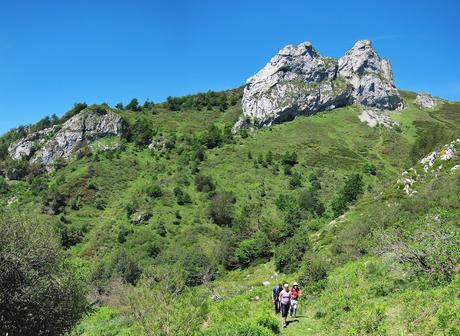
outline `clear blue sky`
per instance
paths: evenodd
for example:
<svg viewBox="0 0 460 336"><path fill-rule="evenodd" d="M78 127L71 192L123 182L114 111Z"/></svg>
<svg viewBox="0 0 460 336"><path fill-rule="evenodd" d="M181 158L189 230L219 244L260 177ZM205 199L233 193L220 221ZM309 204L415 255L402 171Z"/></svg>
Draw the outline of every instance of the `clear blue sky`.
<svg viewBox="0 0 460 336"><path fill-rule="evenodd" d="M98 103L103 102L114 104L120 101L127 102L133 97L143 100L163 101L167 96L183 95L203 91L237 87L260 68L284 45L310 40L322 55L339 57L359 39L368 38L372 40L379 53L392 61L397 87L416 91L425 90L452 100L460 100L460 1L451 0L423 1L332 1L247 0L217 1L162 1L34 0L0 0L0 133L18 125L34 122L46 115L56 114L61 115L76 102Z"/></svg>

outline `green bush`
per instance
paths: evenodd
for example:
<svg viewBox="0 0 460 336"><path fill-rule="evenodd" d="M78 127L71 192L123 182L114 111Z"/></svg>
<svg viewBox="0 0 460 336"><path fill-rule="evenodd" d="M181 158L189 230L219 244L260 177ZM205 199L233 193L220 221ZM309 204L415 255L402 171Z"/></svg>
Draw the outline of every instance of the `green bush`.
<svg viewBox="0 0 460 336"><path fill-rule="evenodd" d="M200 192L209 192L214 190L215 188L215 184L213 180L210 176L200 175L202 174L197 174L194 179L196 190Z"/></svg>
<svg viewBox="0 0 460 336"><path fill-rule="evenodd" d="M236 202L236 198L231 193L225 192L218 192L212 197L209 207L209 214L212 219L216 224L221 225L227 225L227 226L231 225L234 218L234 212L233 207Z"/></svg>
<svg viewBox="0 0 460 336"><path fill-rule="evenodd" d="M86 309L85 289L83 283L75 276L73 267L64 260L61 252L59 239L52 225L37 220L37 216L28 216L16 210L15 213L2 211L0 215L0 263L1 267L0 278L0 335L54 335L65 334L77 321Z"/></svg>
<svg viewBox="0 0 460 336"><path fill-rule="evenodd" d="M294 232L293 234L294 236L286 241L277 245L275 249L274 256L275 265L277 270L284 273L291 273L297 270L300 265L300 261L305 253L308 249L310 244L309 245L308 237L305 233L301 232Z"/></svg>
<svg viewBox="0 0 460 336"><path fill-rule="evenodd" d="M163 194L161 187L158 183L154 182L147 186L146 191L147 195L153 198L158 198L162 196Z"/></svg>
<svg viewBox="0 0 460 336"><path fill-rule="evenodd" d="M250 239L244 240L240 243L235 252L235 256L237 260L241 265L246 266L255 261L259 259L265 260L271 256L271 244L266 234L262 231L257 231Z"/></svg>

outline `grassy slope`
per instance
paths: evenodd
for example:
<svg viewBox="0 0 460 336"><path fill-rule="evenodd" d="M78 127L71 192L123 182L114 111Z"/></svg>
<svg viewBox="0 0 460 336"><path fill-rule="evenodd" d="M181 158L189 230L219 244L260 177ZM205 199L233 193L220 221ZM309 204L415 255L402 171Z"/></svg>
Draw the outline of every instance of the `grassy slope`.
<svg viewBox="0 0 460 336"><path fill-rule="evenodd" d="M292 192L289 187L289 177L284 175L281 166L264 166L256 162L258 156L272 151L277 162L286 151L296 151L300 163L293 169L302 175L303 185L308 188L308 174L321 170L321 197L327 206L343 182L343 177L353 171L361 172L365 163L373 163L377 168L377 176L365 175L365 185L372 185L374 191L368 193L357 208L363 212L376 204L373 197L393 184L400 172L410 165L408 158L411 144L415 141L417 128L438 122L458 133L460 116L450 108L441 108L431 112L413 106L413 94L404 93L409 107L402 112L393 112L392 117L401 123L401 130L372 129L358 121L358 107L347 107L309 117L301 117L291 122L258 131L249 137L206 152L206 159L200 166L201 173L212 176L217 182L218 189L233 192L237 199L237 213L246 204L262 202L262 221L276 222L281 220L274 202L279 194ZM108 259L119 248L118 236L122 227L130 231L124 246L137 258L144 268L153 263L147 252L152 242L158 240L174 249L175 239L192 234L206 253L214 253L212 248L218 241L223 230L210 222L206 210L208 201L204 195L195 191L189 164L183 163L177 151L163 154L140 151L129 145L118 156L100 155L71 162L48 179L48 185L56 185L70 196L81 195L83 206L78 210L66 209L64 217L69 227L83 229L86 233L82 242L70 249L68 253L86 265L86 271L90 272L97 260ZM146 121L165 135L175 132L179 137L206 129L212 124L231 125L240 112L239 107L232 107L224 113L217 111L188 111L172 112L160 108L158 114L145 114ZM274 273L274 266L270 263L246 270L233 272L217 280L215 288L233 288L235 283L251 285L242 279L252 270L258 274L252 284L266 280ZM311 305L305 305L304 318L289 327L286 334L308 334L321 333L321 322L312 318L316 311ZM311 234L317 248L328 251L343 231L325 226ZM152 212L153 216L146 225L134 225L129 223L125 207L135 199L140 200L140 207ZM16 182L12 187L19 200L37 206L40 200L31 194L25 182ZM155 200L145 199L144 188L154 177L164 189L164 197ZM192 200L192 204L181 206L176 203L172 188L179 184L184 185ZM159 222L163 222L168 233L165 238L159 238L155 231ZM94 200L101 195L108 204L104 210L94 208ZM135 120L136 112L123 111L122 115L129 121ZM269 309L267 302L261 307L257 301L249 301L261 309ZM88 178L94 182L96 189L89 189L87 185ZM333 218L329 210L322 226ZM251 295L244 291L241 298L246 301ZM267 289L260 287L260 297L266 295ZM347 218L358 218L357 210ZM262 190L266 196L259 198ZM96 173L89 173L91 166ZM250 151L253 159L247 158ZM177 211L182 219L177 219ZM56 222L57 218L49 218ZM293 279L295 275L285 279Z"/></svg>

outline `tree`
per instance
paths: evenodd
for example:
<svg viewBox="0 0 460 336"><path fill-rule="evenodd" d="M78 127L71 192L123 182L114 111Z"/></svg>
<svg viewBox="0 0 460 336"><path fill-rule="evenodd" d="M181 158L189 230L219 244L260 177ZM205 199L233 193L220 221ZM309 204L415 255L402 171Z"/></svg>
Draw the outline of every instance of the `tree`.
<svg viewBox="0 0 460 336"><path fill-rule="evenodd" d="M343 188L339 192L335 199L333 201L331 206L334 212L335 216L339 216L345 212L350 204L354 203L363 192L364 183L360 174L354 173L348 177Z"/></svg>
<svg viewBox="0 0 460 336"><path fill-rule="evenodd" d="M221 130L217 127L217 126L213 125L207 130L205 137L204 136L204 141L207 147L207 148L211 149L220 146L223 142L223 138Z"/></svg>
<svg viewBox="0 0 460 336"><path fill-rule="evenodd" d="M149 144L151 140L152 136L152 131L148 122L145 118L137 118L134 124L131 128L130 133L130 139L139 147L143 147Z"/></svg>
<svg viewBox="0 0 460 336"><path fill-rule="evenodd" d="M72 273L73 266L65 260L61 252L59 239L56 231L51 224L38 221L36 216L27 216L23 213L16 211L1 211L0 217L0 335L61 335L69 331L86 309L85 287Z"/></svg>
<svg viewBox="0 0 460 336"><path fill-rule="evenodd" d="M135 111L140 111L141 109L140 105L139 107L139 103L137 99L138 98L134 98L126 105L126 109L128 110Z"/></svg>

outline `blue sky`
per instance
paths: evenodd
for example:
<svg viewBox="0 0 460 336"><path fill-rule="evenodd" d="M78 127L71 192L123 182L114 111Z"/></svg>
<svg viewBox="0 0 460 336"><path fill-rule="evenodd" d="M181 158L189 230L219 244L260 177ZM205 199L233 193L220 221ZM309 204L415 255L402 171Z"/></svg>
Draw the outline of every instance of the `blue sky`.
<svg viewBox="0 0 460 336"><path fill-rule="evenodd" d="M397 87L417 91L425 90L452 100L460 100L460 27L460 1L451 0L423 1L288 1L254 0L210 1L150 1L132 0L128 1L68 0L50 1L0 0L0 133L18 125L34 122L46 115L56 114L61 115L79 101L114 104L120 101L127 102L134 96L142 101L148 98L157 102L171 96L237 87L260 68L284 45L310 41L322 55L339 57L359 39L370 38L380 55L391 60Z"/></svg>

